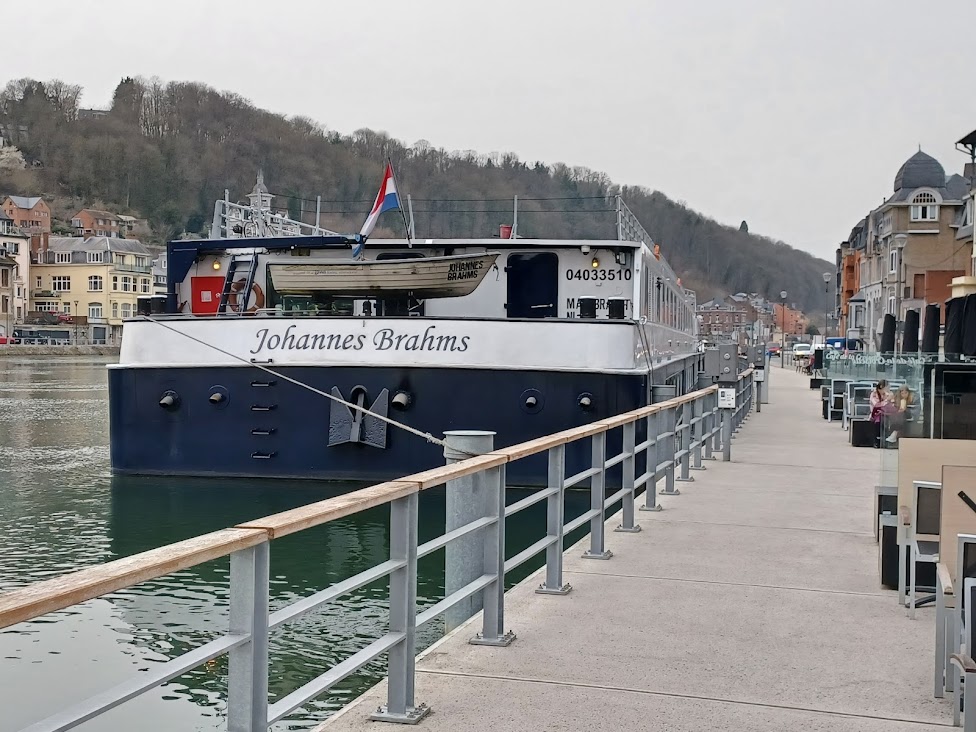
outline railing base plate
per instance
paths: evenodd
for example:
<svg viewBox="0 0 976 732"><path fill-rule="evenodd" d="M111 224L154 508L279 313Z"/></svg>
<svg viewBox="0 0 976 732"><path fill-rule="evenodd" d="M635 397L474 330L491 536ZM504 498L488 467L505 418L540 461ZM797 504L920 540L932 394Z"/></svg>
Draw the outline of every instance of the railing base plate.
<svg viewBox="0 0 976 732"><path fill-rule="evenodd" d="M671 491L665 490L661 491L659 495L672 495L670 496L680 495L680 491L676 489L675 489Z"/></svg>
<svg viewBox="0 0 976 732"><path fill-rule="evenodd" d="M544 584L542 584L534 591L538 594L551 595L568 595L572 590L572 586L568 583L560 587L552 588L548 587Z"/></svg>
<svg viewBox="0 0 976 732"><path fill-rule="evenodd" d="M701 465L703 466L694 466L690 467L691 472L692 471L703 471L707 469L706 466Z"/></svg>
<svg viewBox="0 0 976 732"><path fill-rule="evenodd" d="M389 713L386 706L378 707L376 712L369 716L370 721L376 721L392 723L414 725L418 723L430 713L431 708L425 704L422 704L413 708L407 710L406 714L401 714Z"/></svg>
<svg viewBox="0 0 976 732"><path fill-rule="evenodd" d="M609 560L613 555L612 551L606 550L601 553L593 553L588 550L582 554L582 558L586 559L603 560Z"/></svg>
<svg viewBox="0 0 976 732"><path fill-rule="evenodd" d="M476 645L502 647L507 647L513 643L517 636L513 631L509 631L498 638L485 638L480 632L468 641L470 645Z"/></svg>
<svg viewBox="0 0 976 732"><path fill-rule="evenodd" d="M677 482L686 483L695 482L695 478L691 476L690 476L686 478L678 477L674 480Z"/></svg>
<svg viewBox="0 0 976 732"><path fill-rule="evenodd" d="M657 504L653 506L642 505L637 509L641 511L655 512L659 512L663 510L663 506Z"/></svg>
<svg viewBox="0 0 976 732"><path fill-rule="evenodd" d="M641 531L641 526L637 525L630 527L625 527L619 524L614 530L615 532L622 533L637 533Z"/></svg>

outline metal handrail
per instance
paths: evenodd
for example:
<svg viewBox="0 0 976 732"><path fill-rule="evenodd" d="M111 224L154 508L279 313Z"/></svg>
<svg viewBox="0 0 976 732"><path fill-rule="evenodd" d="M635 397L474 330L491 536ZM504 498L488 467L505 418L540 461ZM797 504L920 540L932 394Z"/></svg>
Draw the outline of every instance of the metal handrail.
<svg viewBox="0 0 976 732"><path fill-rule="evenodd" d="M635 496L644 487L645 510L658 510L656 484L664 477L667 493L673 493L676 468L686 479L690 459L698 467L718 449L720 436L738 427L752 409L752 369L737 376L741 404L720 414L716 386L413 475L254 520L0 594L0 629L224 556L230 555L230 632L27 728L31 732L68 730L225 653L229 654L228 728L258 732L379 657L388 653L388 705L372 718L383 721L416 721L428 711L413 701L415 630L478 592L484 593L483 629L474 643L506 646L514 637L504 631L504 574L545 551L545 581L538 590L543 594L565 594L570 588L562 582L562 558L565 536L589 522L589 548L584 556L605 559L612 555L604 546L605 511L621 503L621 531L640 531L635 522ZM273 704L267 701L269 631L382 577L390 577L390 632ZM268 608L270 541L387 503L391 506L390 559L270 613ZM487 514L419 546L417 539L418 493L423 490L481 472L500 498ZM416 605L417 559L478 531L486 544L484 573L419 614ZM542 452L549 453L549 487L508 506L504 503L505 465ZM507 517L543 500L547 501L547 535L512 557L504 559L504 528ZM590 478L591 509L568 523L563 518L565 492L569 485ZM573 476L565 476L565 445L588 438L592 441L592 467ZM606 470L621 465L622 489L605 496ZM606 433L622 429L622 449L616 456L606 457ZM637 458L643 455L648 464L643 475L636 476ZM647 436L637 445L638 425ZM728 457L730 436L722 442Z"/></svg>

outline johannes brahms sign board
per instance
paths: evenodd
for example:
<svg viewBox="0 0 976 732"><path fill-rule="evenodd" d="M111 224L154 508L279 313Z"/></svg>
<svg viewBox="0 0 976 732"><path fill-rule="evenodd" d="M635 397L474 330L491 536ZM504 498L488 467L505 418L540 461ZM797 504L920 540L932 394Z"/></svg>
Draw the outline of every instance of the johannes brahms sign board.
<svg viewBox="0 0 976 732"><path fill-rule="evenodd" d="M525 322L480 320L351 318L253 318L167 318L157 323L146 319L125 322L120 359L121 366L179 366L240 365L242 361L288 365L429 366L564 370L629 371L635 369L638 337L633 323L554 321Z"/></svg>

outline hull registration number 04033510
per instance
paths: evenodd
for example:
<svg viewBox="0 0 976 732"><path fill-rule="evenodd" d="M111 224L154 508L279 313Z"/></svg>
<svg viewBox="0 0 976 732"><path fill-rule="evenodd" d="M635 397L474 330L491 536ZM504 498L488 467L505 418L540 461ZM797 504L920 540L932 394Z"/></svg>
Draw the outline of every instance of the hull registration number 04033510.
<svg viewBox="0 0 976 732"><path fill-rule="evenodd" d="M566 269L566 280L599 281L608 281L623 280L628 281L632 279L632 271L628 269Z"/></svg>

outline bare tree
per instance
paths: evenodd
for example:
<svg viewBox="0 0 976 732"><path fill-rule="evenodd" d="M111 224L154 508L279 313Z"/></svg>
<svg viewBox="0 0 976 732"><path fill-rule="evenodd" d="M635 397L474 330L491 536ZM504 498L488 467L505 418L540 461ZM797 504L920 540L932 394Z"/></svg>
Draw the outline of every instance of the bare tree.
<svg viewBox="0 0 976 732"><path fill-rule="evenodd" d="M53 108L63 121L68 122L73 121L77 118L80 98L82 94L82 86L74 84L70 84L58 79L52 79L44 84L46 95Z"/></svg>

